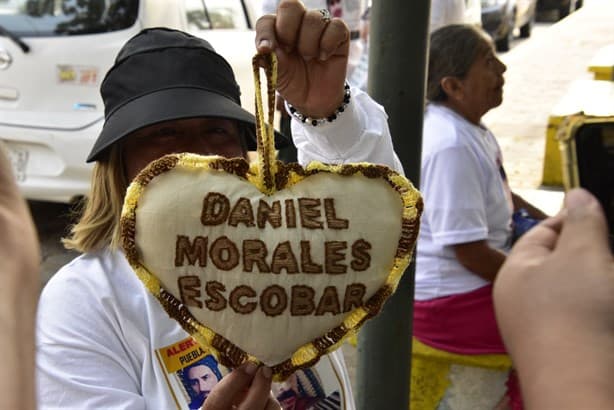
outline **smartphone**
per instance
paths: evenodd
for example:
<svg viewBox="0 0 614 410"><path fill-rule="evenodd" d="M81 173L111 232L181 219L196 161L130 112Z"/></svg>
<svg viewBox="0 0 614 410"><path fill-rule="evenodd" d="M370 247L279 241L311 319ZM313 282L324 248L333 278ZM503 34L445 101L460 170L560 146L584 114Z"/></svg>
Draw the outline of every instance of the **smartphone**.
<svg viewBox="0 0 614 410"><path fill-rule="evenodd" d="M610 247L614 252L614 121L608 122L595 122L587 123L578 128L574 138L575 142L577 163L577 172L579 179L579 185L592 193L600 202L605 212L608 223L609 231Z"/></svg>

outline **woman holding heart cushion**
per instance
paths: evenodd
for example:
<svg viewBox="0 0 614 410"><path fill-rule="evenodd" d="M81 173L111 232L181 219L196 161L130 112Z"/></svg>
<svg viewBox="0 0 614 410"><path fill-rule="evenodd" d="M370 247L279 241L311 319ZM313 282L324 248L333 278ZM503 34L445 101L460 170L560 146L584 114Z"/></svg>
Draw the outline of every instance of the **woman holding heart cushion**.
<svg viewBox="0 0 614 410"><path fill-rule="evenodd" d="M62 269L51 279L42 293L38 312L37 367L39 405L43 408L188 408L190 399L177 375L179 371L209 353L173 320L139 280L118 247L120 214L128 182L149 162L169 153L182 152L230 157L243 157L254 148L254 117L240 106L239 91L230 66L207 42L178 31L158 28L143 30L125 45L102 83L101 92L105 105L105 124L88 158L94 165L91 193L79 221L64 244L84 253ZM292 107L293 123L293 133L302 164L316 159L326 163L371 161L402 170L393 151L384 110L364 93L344 88L350 33L342 21L325 16L318 10L307 11L298 0L283 0L276 15L263 16L257 23L256 45L259 52L275 51L278 57L278 91ZM343 356L336 352L323 357L309 370L311 387L329 408L354 409L354 403ZM237 378L244 373L235 371L221 379ZM257 374L265 378L271 373L263 367Z"/></svg>

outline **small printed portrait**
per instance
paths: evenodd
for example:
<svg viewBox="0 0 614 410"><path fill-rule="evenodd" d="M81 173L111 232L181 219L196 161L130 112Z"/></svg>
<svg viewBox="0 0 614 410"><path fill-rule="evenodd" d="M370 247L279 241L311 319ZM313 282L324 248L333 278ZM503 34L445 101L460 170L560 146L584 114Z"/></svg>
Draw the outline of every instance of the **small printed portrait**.
<svg viewBox="0 0 614 410"><path fill-rule="evenodd" d="M200 409L203 405L206 399L213 388L222 378L222 374L218 367L218 363L213 355L209 355L191 364L178 372L184 386L190 397L189 409Z"/></svg>
<svg viewBox="0 0 614 410"><path fill-rule="evenodd" d="M336 391L331 397L327 397L323 388L322 383L317 374L311 369L304 369L296 372L284 382L273 386L273 394L279 402L283 410L305 410L318 408L335 410L340 408L339 395Z"/></svg>

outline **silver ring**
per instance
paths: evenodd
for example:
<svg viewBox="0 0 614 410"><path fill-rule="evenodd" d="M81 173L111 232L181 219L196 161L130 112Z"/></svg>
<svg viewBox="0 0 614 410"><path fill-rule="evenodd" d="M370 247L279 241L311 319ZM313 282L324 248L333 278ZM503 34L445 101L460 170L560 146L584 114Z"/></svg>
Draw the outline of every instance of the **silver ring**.
<svg viewBox="0 0 614 410"><path fill-rule="evenodd" d="M323 21L327 23L331 21L331 15L328 9L320 9L318 10L322 17L322 21Z"/></svg>

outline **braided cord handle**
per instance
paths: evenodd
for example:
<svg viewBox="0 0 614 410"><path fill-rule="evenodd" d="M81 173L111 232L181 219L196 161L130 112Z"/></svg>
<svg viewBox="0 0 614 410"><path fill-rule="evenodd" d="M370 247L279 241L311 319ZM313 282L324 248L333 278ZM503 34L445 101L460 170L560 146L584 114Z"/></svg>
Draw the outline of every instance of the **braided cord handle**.
<svg viewBox="0 0 614 410"><path fill-rule="evenodd" d="M256 128L258 163L258 174L257 178L262 191L269 195L275 192L275 175L277 172L277 168L275 148L274 127L273 127L275 107L275 91L277 83L277 59L274 53L267 54L257 54L253 57L252 62L255 88L256 114ZM261 92L260 67L264 68L266 76L267 84L268 113L266 122L265 123L263 101Z"/></svg>

